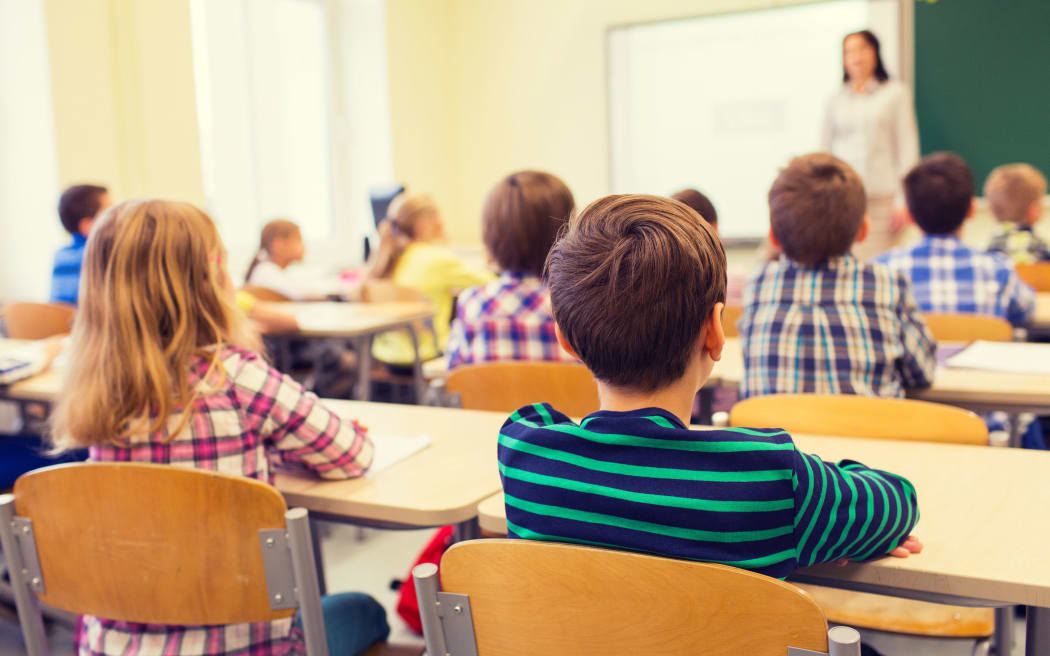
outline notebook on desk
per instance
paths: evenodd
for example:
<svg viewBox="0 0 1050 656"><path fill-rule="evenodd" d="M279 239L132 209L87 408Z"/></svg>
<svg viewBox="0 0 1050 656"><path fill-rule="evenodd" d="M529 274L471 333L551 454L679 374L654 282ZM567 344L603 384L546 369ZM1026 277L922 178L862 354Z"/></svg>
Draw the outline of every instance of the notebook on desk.
<svg viewBox="0 0 1050 656"><path fill-rule="evenodd" d="M32 376L42 371L47 363L47 355L42 343L22 343L15 345L9 345L0 346L0 385L7 385Z"/></svg>
<svg viewBox="0 0 1050 656"><path fill-rule="evenodd" d="M1050 344L1040 343L1005 342L979 341L974 342L961 351L946 359L946 365L951 368L970 369L1021 374L1050 375Z"/></svg>

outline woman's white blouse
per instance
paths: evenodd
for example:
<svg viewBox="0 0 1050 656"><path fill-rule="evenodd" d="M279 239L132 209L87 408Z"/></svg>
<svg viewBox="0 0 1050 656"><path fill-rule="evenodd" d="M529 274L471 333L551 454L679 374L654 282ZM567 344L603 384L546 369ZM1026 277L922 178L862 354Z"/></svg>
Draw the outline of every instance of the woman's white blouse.
<svg viewBox="0 0 1050 656"><path fill-rule="evenodd" d="M869 197L889 197L899 194L901 178L919 161L919 146L916 120L911 95L905 85L893 79L880 83L871 79L861 92L856 92L847 82L830 98L825 115L822 137L823 149L850 164L862 178Z"/></svg>

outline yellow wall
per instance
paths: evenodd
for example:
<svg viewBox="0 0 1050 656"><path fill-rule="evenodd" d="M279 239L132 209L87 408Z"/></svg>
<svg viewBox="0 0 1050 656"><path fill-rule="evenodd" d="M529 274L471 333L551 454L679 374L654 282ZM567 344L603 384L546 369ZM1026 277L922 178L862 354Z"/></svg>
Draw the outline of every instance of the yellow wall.
<svg viewBox="0 0 1050 656"><path fill-rule="evenodd" d="M203 205L204 201L195 100L190 29L189 0L46 0L45 5L54 107L60 186L81 182L98 182L111 187L115 199L147 195L176 198Z"/></svg>
<svg viewBox="0 0 1050 656"><path fill-rule="evenodd" d="M416 190L433 192L444 207L451 240L463 243L480 241L480 207L486 192L500 177L518 168L544 168L564 178L581 205L609 191L608 127L606 93L605 32L609 26L780 5L801 4L802 0L483 0L388 0L388 34L396 175ZM434 135L425 146L411 143L422 135Z"/></svg>

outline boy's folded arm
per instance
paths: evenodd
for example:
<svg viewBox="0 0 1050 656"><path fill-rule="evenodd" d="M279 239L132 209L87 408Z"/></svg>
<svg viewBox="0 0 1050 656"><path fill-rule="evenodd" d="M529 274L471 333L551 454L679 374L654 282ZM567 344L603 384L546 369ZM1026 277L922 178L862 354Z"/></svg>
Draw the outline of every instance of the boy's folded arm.
<svg viewBox="0 0 1050 656"><path fill-rule="evenodd" d="M919 514L915 489L906 479L891 473L871 469L859 463L846 460L835 464L824 462L819 457L795 451L795 536L800 567L843 559L864 560L886 554L904 542L918 521Z"/></svg>

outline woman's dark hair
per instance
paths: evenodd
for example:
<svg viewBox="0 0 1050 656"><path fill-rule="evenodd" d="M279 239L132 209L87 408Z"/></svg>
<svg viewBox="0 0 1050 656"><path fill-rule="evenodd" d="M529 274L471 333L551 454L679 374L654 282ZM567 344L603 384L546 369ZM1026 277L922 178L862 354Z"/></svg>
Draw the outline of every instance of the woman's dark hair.
<svg viewBox="0 0 1050 656"><path fill-rule="evenodd" d="M876 64L874 72L874 77L880 82L884 82L889 79L889 75L885 68L881 55L879 40L874 33L867 29L855 32L846 35L843 40L843 46L846 40L852 36L861 36L875 52ZM843 65L843 82L849 82L849 74Z"/></svg>

